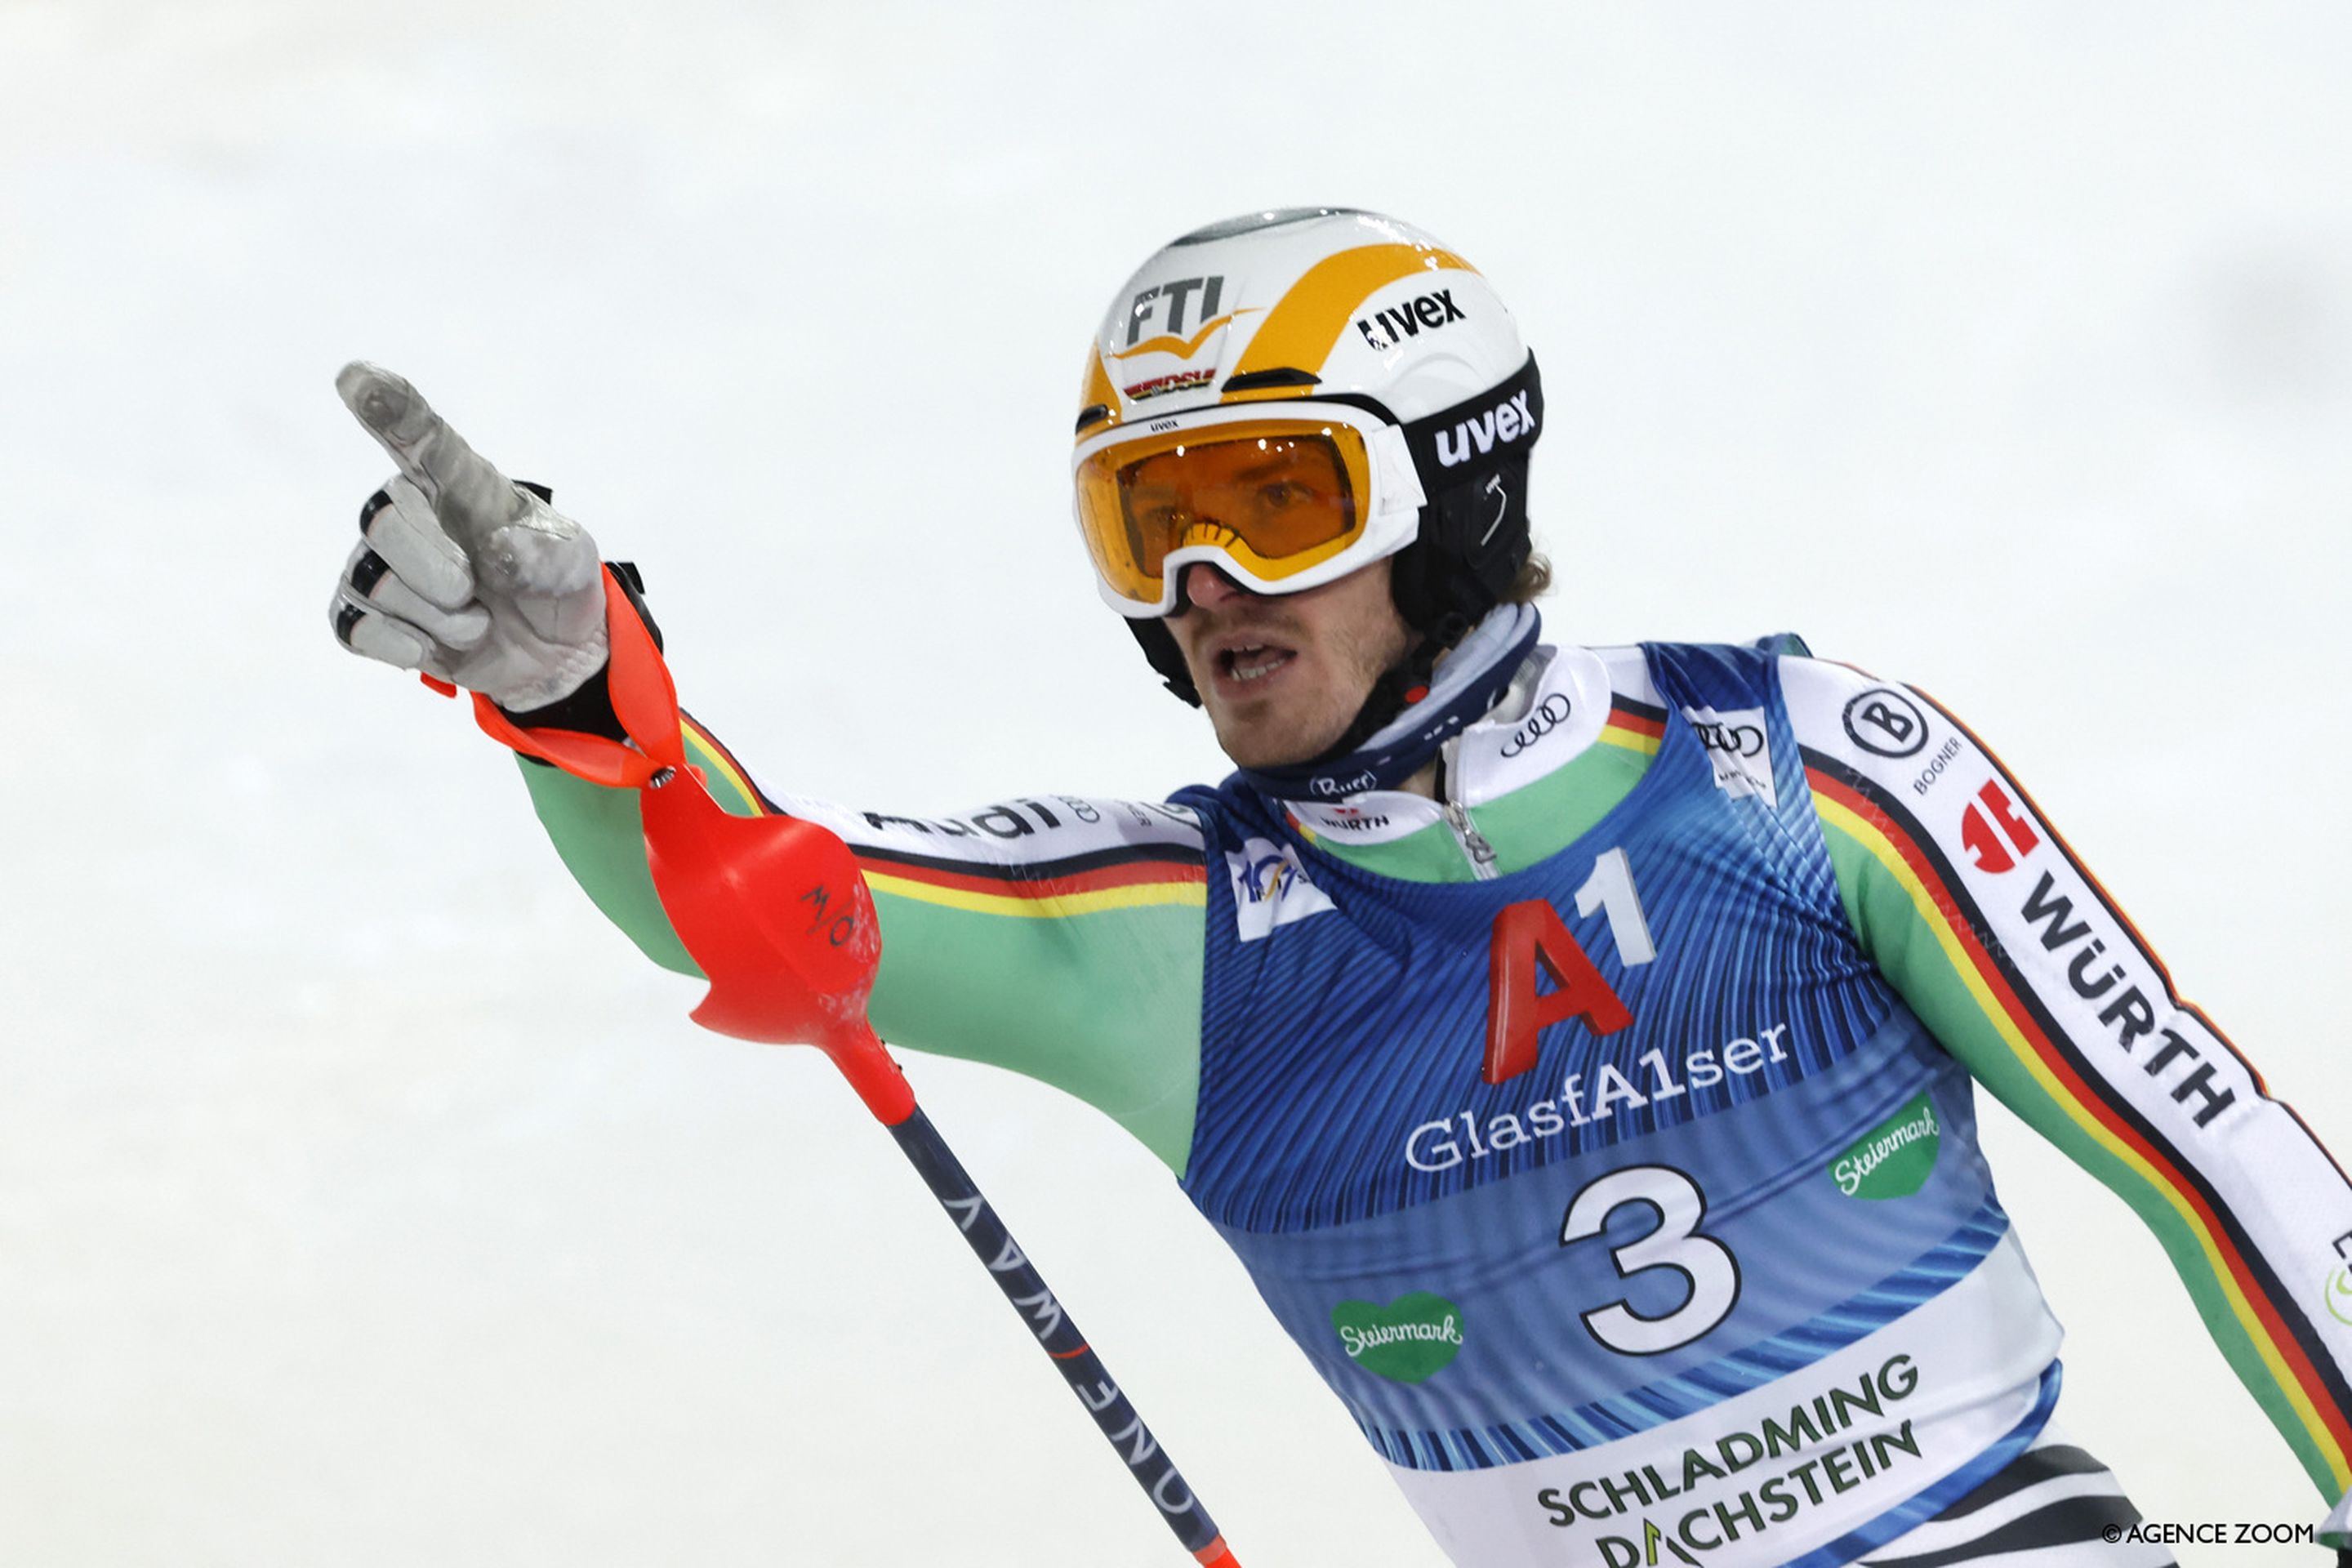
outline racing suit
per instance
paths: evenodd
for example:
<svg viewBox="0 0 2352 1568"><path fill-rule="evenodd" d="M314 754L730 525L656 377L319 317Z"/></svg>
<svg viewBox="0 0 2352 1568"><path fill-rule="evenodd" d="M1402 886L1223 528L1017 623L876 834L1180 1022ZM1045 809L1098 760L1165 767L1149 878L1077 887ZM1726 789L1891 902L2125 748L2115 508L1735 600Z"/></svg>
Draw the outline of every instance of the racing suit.
<svg viewBox="0 0 2352 1568"><path fill-rule="evenodd" d="M688 745L729 809L812 817L850 842L872 886L885 944L870 1016L891 1042L1000 1064L1058 1085L1117 1118L1171 1167L1454 1561L1467 1564L1946 1564L2028 1548L2080 1548L2085 1562L2168 1562L2158 1548L2100 1546L2103 1528L2136 1518L2101 1468L2053 1428L2060 1336L1978 1152L1971 1094L1978 1081L2123 1197L2158 1235L2224 1355L2331 1503L2352 1478L2352 1186L2312 1134L2203 1016L2009 773L1958 721L1921 692L1808 657L1791 637L1757 645L1538 648L1496 710L1445 745L1438 800L1387 791L1318 804L1271 799L1234 780L1154 804L1027 795L953 817L901 817L761 793L721 744L689 719ZM590 896L657 963L696 973L655 898L631 794L526 765L538 813Z"/></svg>

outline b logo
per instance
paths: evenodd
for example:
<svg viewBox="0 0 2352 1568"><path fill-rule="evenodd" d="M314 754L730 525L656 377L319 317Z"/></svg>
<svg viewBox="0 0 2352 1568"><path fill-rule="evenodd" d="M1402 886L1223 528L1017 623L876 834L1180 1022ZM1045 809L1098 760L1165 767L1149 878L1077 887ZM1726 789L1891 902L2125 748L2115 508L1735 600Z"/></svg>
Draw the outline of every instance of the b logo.
<svg viewBox="0 0 2352 1568"><path fill-rule="evenodd" d="M1847 735L1864 751L1895 760L1916 754L1925 747L1928 731L1927 721L1917 706L1902 693L1887 688L1874 688L1853 698L1845 707L1842 720Z"/></svg>

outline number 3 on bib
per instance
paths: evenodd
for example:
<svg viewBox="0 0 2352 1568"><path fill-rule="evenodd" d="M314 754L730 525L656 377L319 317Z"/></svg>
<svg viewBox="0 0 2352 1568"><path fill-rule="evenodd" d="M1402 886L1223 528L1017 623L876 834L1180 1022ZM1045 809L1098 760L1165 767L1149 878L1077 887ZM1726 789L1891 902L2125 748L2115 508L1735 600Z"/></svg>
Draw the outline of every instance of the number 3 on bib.
<svg viewBox="0 0 2352 1568"><path fill-rule="evenodd" d="M1678 1349L1709 1331L1729 1314L1739 1296L1740 1276L1735 1258L1722 1243L1697 1231L1706 1213L1704 1195L1687 1174L1666 1165L1625 1167L1597 1179L1577 1193L1564 1215L1559 1241L1562 1247L1603 1235L1610 1215L1627 1204L1643 1205L1657 1213L1658 1225L1647 1234L1612 1248L1609 1255L1621 1280L1648 1269L1668 1268L1683 1276L1688 1290L1683 1304L1662 1315L1645 1318L1621 1299L1580 1315L1589 1332L1605 1347L1627 1355L1654 1355Z"/></svg>

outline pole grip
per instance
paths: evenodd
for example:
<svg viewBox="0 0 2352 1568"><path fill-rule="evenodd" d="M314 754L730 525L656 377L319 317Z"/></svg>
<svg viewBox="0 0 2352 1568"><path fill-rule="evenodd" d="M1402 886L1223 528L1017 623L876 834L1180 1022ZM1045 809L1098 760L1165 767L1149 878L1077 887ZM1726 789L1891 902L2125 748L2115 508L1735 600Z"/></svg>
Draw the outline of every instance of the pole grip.
<svg viewBox="0 0 2352 1568"><path fill-rule="evenodd" d="M900 1068L861 1015L819 1045L875 1117L886 1126L896 1129L919 1113L915 1096Z"/></svg>

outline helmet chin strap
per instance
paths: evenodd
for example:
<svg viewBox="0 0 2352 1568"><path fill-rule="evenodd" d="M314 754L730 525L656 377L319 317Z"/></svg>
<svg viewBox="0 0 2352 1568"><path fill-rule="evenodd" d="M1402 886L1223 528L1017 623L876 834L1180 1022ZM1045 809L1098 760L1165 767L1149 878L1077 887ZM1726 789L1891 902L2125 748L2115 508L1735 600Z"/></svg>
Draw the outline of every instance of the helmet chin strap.
<svg viewBox="0 0 2352 1568"><path fill-rule="evenodd" d="M1460 616L1448 616L1423 636L1408 658L1381 676L1349 730L1322 755L1298 763L1236 770L1237 776L1265 795L1285 799L1333 800L1371 790L1395 788L1433 758L1444 742L1499 703L1539 637L1540 616L1529 605L1502 604L1490 610L1474 628Z"/></svg>

